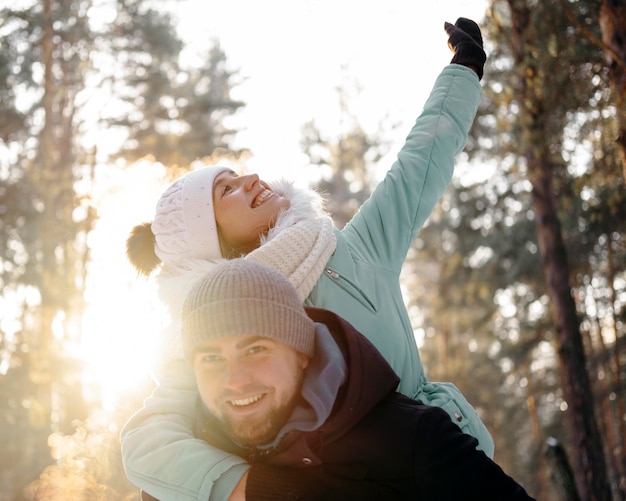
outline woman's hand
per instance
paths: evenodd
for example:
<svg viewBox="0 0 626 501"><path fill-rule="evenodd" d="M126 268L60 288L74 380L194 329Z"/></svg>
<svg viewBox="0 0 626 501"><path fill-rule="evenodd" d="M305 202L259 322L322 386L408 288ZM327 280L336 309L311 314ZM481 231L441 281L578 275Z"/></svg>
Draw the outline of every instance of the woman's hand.
<svg viewBox="0 0 626 501"><path fill-rule="evenodd" d="M448 41L448 45L454 55L450 63L460 64L471 68L476 72L480 80L483 75L483 67L486 60L486 55L483 49L483 41L480 29L476 23L468 18L457 18L457 22L453 25L448 22L444 23L444 27L449 37Z"/></svg>

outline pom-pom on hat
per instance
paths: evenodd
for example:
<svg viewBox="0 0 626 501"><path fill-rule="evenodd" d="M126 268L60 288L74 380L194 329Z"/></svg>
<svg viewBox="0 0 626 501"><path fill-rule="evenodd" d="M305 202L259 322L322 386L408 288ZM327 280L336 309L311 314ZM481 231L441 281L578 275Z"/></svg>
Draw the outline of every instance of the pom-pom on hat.
<svg viewBox="0 0 626 501"><path fill-rule="evenodd" d="M307 316L296 290L290 281L280 273L268 266L242 258L238 258L219 263L193 286L185 300L182 311L182 339L185 356L191 363L196 348L207 340L240 335L255 335L269 338L287 345L310 357L313 355L315 342L315 329L313 321Z"/></svg>
<svg viewBox="0 0 626 501"><path fill-rule="evenodd" d="M217 175L229 169L225 167L211 166L193 170L172 183L161 196L157 204L156 213L151 226L155 239L154 252L164 264L184 264L187 259L216 259L222 257L215 218L213 200L213 184Z"/></svg>

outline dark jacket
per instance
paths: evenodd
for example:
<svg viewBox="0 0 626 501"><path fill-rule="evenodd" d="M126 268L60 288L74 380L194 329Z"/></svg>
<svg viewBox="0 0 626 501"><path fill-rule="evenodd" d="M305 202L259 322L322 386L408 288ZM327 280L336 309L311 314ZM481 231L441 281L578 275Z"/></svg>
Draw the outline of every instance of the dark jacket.
<svg viewBox="0 0 626 501"><path fill-rule="evenodd" d="M438 407L426 406L395 391L398 383L398 377L372 344L348 323L330 311L307 307L307 312L312 320L326 325L343 353L348 367L348 379L340 390L330 416L322 426L313 432L291 432L284 438L279 447L267 453L260 453L236 447L211 419L203 415L197 434L213 445L246 458L252 463L263 462L271 465L303 468L321 465L349 465L357 469L359 477L364 481L385 484L394 494L396 499L417 500L461 500L465 499L498 500L532 500L523 488L482 452L476 449L477 439L461 432L445 411Z"/></svg>

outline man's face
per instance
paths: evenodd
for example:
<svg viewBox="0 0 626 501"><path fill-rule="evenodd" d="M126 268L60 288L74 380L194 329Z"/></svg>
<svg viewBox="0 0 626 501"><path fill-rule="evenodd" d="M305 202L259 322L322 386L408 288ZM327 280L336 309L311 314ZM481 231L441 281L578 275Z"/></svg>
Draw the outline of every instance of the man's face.
<svg viewBox="0 0 626 501"><path fill-rule="evenodd" d="M299 398L305 369L309 361L305 355L286 345L268 338L250 335L242 335L210 340L198 347L193 358L193 366L201 398L209 410L221 423L226 433L236 442L246 447L270 444L290 417Z"/></svg>

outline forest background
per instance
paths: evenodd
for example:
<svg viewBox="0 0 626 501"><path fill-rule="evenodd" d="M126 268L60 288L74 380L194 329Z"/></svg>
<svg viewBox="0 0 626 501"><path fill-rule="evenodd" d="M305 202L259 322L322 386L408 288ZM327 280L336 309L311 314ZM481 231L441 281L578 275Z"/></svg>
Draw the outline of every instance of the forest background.
<svg viewBox="0 0 626 501"><path fill-rule="evenodd" d="M43 0L5 4L0 12L0 366L0 501L93 499L105 501L137 499L137 489L124 478L119 449L119 429L155 385L149 374L151 337L163 321L149 280L140 280L123 259L125 237L132 226L149 217L158 193L172 178L195 166L223 162L241 171L259 171L259 158L241 115L250 104L240 96L247 77L229 57L228 42L205 32L206 51L194 56L177 25L176 9L185 2L136 0ZM538 500L626 500L626 268L626 102L626 3L622 0L487 0L481 22L488 58L483 81L484 99L454 180L416 241L402 275L405 295L429 379L455 382L476 407L496 440L496 460ZM282 152L280 132L272 140L276 164L284 165L284 174L325 190L337 226L342 226L390 164L409 127L426 96L418 93L407 97L405 107L371 102L368 88L360 85L349 60L338 64L331 92L317 97L296 88L279 90L297 48L278 64L274 53L257 55L256 65L270 68L283 101L270 103L277 108L310 105L310 117L292 130L299 138L299 157ZM439 69L450 59L432 47L446 42L442 37L415 46L413 59L397 61L385 38L371 37L388 65L373 69L388 76L380 84L390 97L398 94L393 66L415 66L428 90L437 74L425 69L434 61ZM352 2L331 25L344 27L346 40L369 2ZM410 1L393 0L381 12L380 23L395 8L399 13ZM304 55L311 57L311 79L316 83L314 40ZM453 12L427 22L438 26L466 12ZM333 109L332 119L321 120L314 111ZM309 13L317 12L325 2L309 1ZM371 104L375 111L365 119L360 111ZM271 110L266 117L268 129L276 125ZM324 25L311 30L324 39Z"/></svg>

